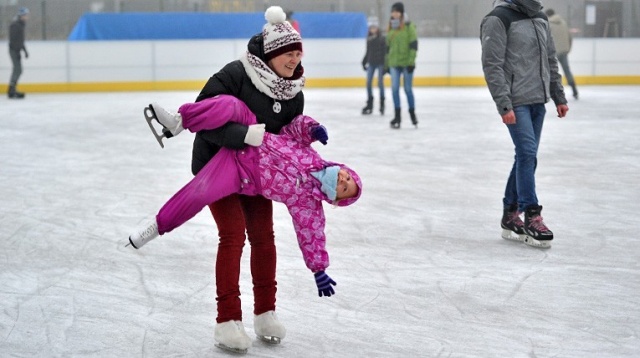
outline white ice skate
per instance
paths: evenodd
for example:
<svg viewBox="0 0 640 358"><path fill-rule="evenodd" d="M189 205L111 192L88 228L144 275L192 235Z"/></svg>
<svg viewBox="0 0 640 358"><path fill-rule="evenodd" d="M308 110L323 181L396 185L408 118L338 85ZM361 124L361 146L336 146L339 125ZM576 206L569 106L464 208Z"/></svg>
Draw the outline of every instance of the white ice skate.
<svg viewBox="0 0 640 358"><path fill-rule="evenodd" d="M126 246L130 244L133 248L138 249L150 241L154 239L159 236L158 227L155 218L153 221L142 227L137 231L129 236L129 242Z"/></svg>
<svg viewBox="0 0 640 358"><path fill-rule="evenodd" d="M182 116L178 113L171 113L155 102L144 109L144 116L153 134L156 138L162 148L164 148L164 145L162 141L163 138L170 138L177 135L184 129L182 125ZM158 134L158 132L152 123L155 119L162 127L162 134Z"/></svg>
<svg viewBox="0 0 640 358"><path fill-rule="evenodd" d="M216 324L214 334L214 338L216 342L216 347L235 353L246 354L251 345L251 340L245 330L241 321L229 321Z"/></svg>
<svg viewBox="0 0 640 358"><path fill-rule="evenodd" d="M273 344L277 344L281 343L281 340L285 338L286 333L286 329L278 319L275 311L268 311L254 317L254 330L258 338L267 343Z"/></svg>

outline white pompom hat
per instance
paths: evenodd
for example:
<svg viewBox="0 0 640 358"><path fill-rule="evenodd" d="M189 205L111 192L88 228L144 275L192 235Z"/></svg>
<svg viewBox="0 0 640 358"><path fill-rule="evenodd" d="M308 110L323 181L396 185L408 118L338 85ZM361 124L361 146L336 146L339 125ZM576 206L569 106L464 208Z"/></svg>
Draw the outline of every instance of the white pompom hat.
<svg viewBox="0 0 640 358"><path fill-rule="evenodd" d="M300 35L286 20L286 14L282 8L278 6L270 6L265 12L265 18L268 22L264 26L262 31L264 52L266 62L284 53L296 50L302 51L302 40Z"/></svg>

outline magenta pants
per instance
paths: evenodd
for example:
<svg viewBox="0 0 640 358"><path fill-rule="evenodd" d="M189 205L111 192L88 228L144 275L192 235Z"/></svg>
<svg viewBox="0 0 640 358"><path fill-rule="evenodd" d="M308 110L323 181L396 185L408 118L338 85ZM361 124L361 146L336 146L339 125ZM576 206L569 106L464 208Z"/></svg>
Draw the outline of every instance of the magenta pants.
<svg viewBox="0 0 640 358"><path fill-rule="evenodd" d="M222 148L197 174L194 178L169 199L160 210L156 216L159 234L167 233L178 227L196 215L206 206L228 195L240 192L241 183L238 165L236 158L236 151ZM221 95L198 102L185 104L181 106L178 112L182 115L182 123L184 128L192 132L220 127L231 121L247 125L256 123L256 117L244 103L234 97L226 95Z"/></svg>

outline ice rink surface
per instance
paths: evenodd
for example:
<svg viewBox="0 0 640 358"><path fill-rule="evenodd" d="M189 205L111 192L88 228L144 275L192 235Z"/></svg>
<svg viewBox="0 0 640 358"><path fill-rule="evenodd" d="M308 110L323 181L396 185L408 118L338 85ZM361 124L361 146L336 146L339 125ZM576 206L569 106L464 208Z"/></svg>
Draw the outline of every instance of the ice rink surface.
<svg viewBox="0 0 640 358"><path fill-rule="evenodd" d="M248 357L640 357L640 218L640 133L639 86L582 87L580 101L571 100L568 118L556 119L554 107L549 103L539 156L537 187L545 221L555 234L552 249L542 250L500 239L501 197L514 154L510 138L485 88L415 88L419 130L408 125L406 109L401 130L389 130L391 95L387 94L387 115L359 115L365 99L364 89L305 89L306 112L327 126L330 138L328 146L314 145L326 159L347 163L361 174L364 184L362 200L349 208L326 207L330 266L327 273L337 281L336 296L319 298L312 274L304 265L285 205L275 203L275 228L278 251L278 314L288 331L281 345L270 346L254 339ZM143 120L142 108L153 100L173 109L196 98L197 92L137 92L127 93L28 94L25 100L0 100L0 357L228 357L214 345L213 335L216 313L214 267L217 246L216 226L206 210L189 222L137 251L119 246L140 223L153 216L164 202L190 178L191 133L184 132L160 148ZM243 260L241 283L245 328L253 338L252 296L247 243Z"/></svg>

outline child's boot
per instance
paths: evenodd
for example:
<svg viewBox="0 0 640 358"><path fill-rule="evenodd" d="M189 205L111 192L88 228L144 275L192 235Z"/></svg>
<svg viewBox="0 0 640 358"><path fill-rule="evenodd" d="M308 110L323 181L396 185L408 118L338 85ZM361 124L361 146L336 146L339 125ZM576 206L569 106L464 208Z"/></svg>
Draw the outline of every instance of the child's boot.
<svg viewBox="0 0 640 358"><path fill-rule="evenodd" d="M279 322L275 311L267 311L267 312L254 316L254 330L258 338L268 343L275 344L279 344L286 334L286 328Z"/></svg>
<svg viewBox="0 0 640 358"><path fill-rule="evenodd" d="M400 108L396 108L395 111L395 116L390 123L391 128L395 129L399 129L400 128L401 118L401 110Z"/></svg>
<svg viewBox="0 0 640 358"><path fill-rule="evenodd" d="M159 123L167 130L168 130L171 135L169 135L164 131L167 138L169 138L178 134L184 129L182 125L182 119L181 114L177 113L172 113L168 111L156 103L152 103L150 107Z"/></svg>
<svg viewBox="0 0 640 358"><path fill-rule="evenodd" d="M367 103L365 107L362 109L362 113L363 115L367 115L372 113L373 105L373 97L368 97Z"/></svg>
<svg viewBox="0 0 640 358"><path fill-rule="evenodd" d="M157 221L154 218L153 221L142 227L137 231L129 236L129 243L136 249L140 248L147 243L152 240L159 236Z"/></svg>
<svg viewBox="0 0 640 358"><path fill-rule="evenodd" d="M245 330L241 321L232 321L234 320L216 324L214 332L214 338L217 343L216 346L225 350L237 353L246 353L251 346L251 340Z"/></svg>
<svg viewBox="0 0 640 358"><path fill-rule="evenodd" d="M380 114L383 115L384 115L385 109L385 97L380 97Z"/></svg>

